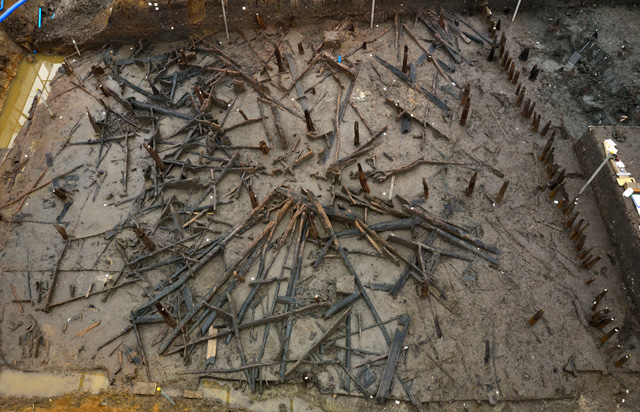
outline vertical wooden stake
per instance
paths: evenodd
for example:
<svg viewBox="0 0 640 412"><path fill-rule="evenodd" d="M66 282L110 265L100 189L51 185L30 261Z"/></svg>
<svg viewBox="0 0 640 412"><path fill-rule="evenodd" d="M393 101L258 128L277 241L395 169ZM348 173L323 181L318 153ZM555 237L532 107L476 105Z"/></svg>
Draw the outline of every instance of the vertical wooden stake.
<svg viewBox="0 0 640 412"><path fill-rule="evenodd" d="M429 189L427 181L424 177L422 180L422 182L424 193L424 199L427 200L429 195Z"/></svg>
<svg viewBox="0 0 640 412"><path fill-rule="evenodd" d="M359 136L359 123L360 122L356 121L354 123L354 146L358 147L360 145Z"/></svg>
<svg viewBox="0 0 640 412"><path fill-rule="evenodd" d="M467 118L470 106L470 98L468 98L465 106L464 106L460 120L460 125L465 126L467 121Z"/></svg>
<svg viewBox="0 0 640 412"><path fill-rule="evenodd" d="M505 180L495 200L496 203L500 203L503 199L505 193L507 189L509 184L509 180Z"/></svg>
<svg viewBox="0 0 640 412"><path fill-rule="evenodd" d="M477 172L474 172L465 191L465 194L468 196L472 196L475 187L477 176Z"/></svg>
<svg viewBox="0 0 640 412"><path fill-rule="evenodd" d="M467 82L463 91L463 93L460 101L460 105L465 106L470 96L470 82Z"/></svg>
<svg viewBox="0 0 640 412"><path fill-rule="evenodd" d="M404 73L408 73L408 46L406 43L404 46L403 62L402 67L402 72Z"/></svg>
<svg viewBox="0 0 640 412"><path fill-rule="evenodd" d="M358 170L358 175L361 187L364 192L368 194L370 193L370 189L367 182L366 175L363 171L362 167L360 163L357 164Z"/></svg>

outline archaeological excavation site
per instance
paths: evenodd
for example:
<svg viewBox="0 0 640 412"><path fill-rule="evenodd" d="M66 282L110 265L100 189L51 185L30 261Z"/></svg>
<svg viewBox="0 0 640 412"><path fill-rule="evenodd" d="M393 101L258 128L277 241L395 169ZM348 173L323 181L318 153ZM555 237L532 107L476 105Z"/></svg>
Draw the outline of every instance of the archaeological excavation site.
<svg viewBox="0 0 640 412"><path fill-rule="evenodd" d="M640 411L640 180L640 13L634 1L530 0L159 0L1 0L0 13L0 411L336 411Z"/></svg>

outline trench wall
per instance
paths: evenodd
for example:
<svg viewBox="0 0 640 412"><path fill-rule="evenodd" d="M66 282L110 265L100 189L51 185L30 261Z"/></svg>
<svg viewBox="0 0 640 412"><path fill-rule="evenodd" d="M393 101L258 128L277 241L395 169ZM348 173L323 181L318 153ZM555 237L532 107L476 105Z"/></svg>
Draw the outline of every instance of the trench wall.
<svg viewBox="0 0 640 412"><path fill-rule="evenodd" d="M224 31L222 6L220 0L163 0L157 2L157 10L154 2L132 0L116 0L110 6L111 10L104 32L87 41L105 41L104 37L108 37L113 41L128 42L141 39L154 38L170 40L185 37L194 33L216 30ZM372 4L371 0L226 0L225 10L229 29L238 28L258 28L255 14L260 14L268 26L299 24L307 24L319 18L341 19L348 16L361 21L370 21ZM448 11L467 15L474 12L478 12L483 1L473 0L451 0L447 1L435 0L376 0L375 5L374 21L379 23L398 13L403 14L411 14L418 10L430 9L438 11L442 6ZM493 11L496 18L510 18L517 3L515 0L489 0L488 5ZM522 2L520 11L530 11L542 7L556 7L561 9L570 4L576 5L575 1L536 0ZM590 1L588 6L611 3L603 0ZM633 1L621 0L615 4L633 4Z"/></svg>
<svg viewBox="0 0 640 412"><path fill-rule="evenodd" d="M622 196L624 189L616 184L616 177L611 166L607 164L593 181L591 187L595 196L613 248L627 291L635 306L635 313L640 319L640 218L631 200ZM617 132L627 137L625 142L617 142L618 146L620 159L624 162L630 172L636 179L640 177L640 127L616 127L612 126L602 127L591 126L578 141L574 148L586 176L591 176L604 159L603 141L607 139L613 139Z"/></svg>
<svg viewBox="0 0 640 412"><path fill-rule="evenodd" d="M40 50L70 50L69 39L73 37L88 47L95 47L111 42L128 43L152 38L159 41L179 40L190 35L224 29L221 0L160 0L156 1L140 0L92 0L90 7L80 0L34 1L28 2L14 13L7 24L3 24L8 35L17 43L28 42ZM256 14L260 14L269 28L280 24L306 24L320 18L342 19L347 16L363 21L370 21L372 0L225 0L225 9L229 28L257 28ZM483 0L375 0L375 22L382 22L396 13L407 14L426 9L438 10L442 6L448 11L466 15L480 10ZM528 0L522 2L520 11L531 11L539 8L596 7L601 4L611 6L611 0L593 0L583 4L574 0ZM487 0L495 18L511 18L517 0ZM48 16L54 12L62 18L45 21L42 29L37 29L37 10L40 5ZM636 4L633 0L615 0L615 6ZM5 0L6 8L16 0Z"/></svg>

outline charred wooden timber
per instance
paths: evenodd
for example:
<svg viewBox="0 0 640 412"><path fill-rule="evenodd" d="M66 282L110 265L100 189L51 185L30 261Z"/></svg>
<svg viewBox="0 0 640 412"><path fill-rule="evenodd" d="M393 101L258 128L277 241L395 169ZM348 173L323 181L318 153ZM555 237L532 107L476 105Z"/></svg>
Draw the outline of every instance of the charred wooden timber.
<svg viewBox="0 0 640 412"><path fill-rule="evenodd" d="M298 315L306 312L326 308L330 305L327 303L315 303L289 312L288 312L259 319L241 324L238 325L238 330L240 331L271 323L277 322L288 319L289 317ZM186 344L175 348L165 353L166 356L183 351L185 347L189 347L213 339L220 339L234 333L230 328L225 330L221 331L214 335L206 335L191 341Z"/></svg>
<svg viewBox="0 0 640 412"><path fill-rule="evenodd" d="M341 300L337 302L326 311L323 315L323 319L328 319L332 317L359 299L361 296L360 292L355 292L347 296Z"/></svg>
<svg viewBox="0 0 640 412"><path fill-rule="evenodd" d="M57 279L60 271L59 270L60 264L66 252L70 242L65 242L64 247L54 267L53 272L51 283L47 292L45 296L45 300L44 304L41 308L42 312L47 312L51 306L51 300L53 292L55 288Z"/></svg>
<svg viewBox="0 0 640 412"><path fill-rule="evenodd" d="M422 86L415 82L410 79L410 77L405 74L394 66L380 58L379 56L374 56L382 65L388 69L406 83L413 89L422 94L426 97L433 103L447 114L449 111L449 107L442 101Z"/></svg>
<svg viewBox="0 0 640 412"><path fill-rule="evenodd" d="M158 312L162 317L169 327L174 328L178 325L176 321L166 309L159 301L155 301L155 306Z"/></svg>
<svg viewBox="0 0 640 412"><path fill-rule="evenodd" d="M218 240L208 246L198 259L198 262L188 268L184 267L176 272L177 280L159 292L148 302L139 307L135 312L143 313L157 301L167 295L180 288L215 256L241 231L251 225L255 217L259 215L277 192L273 191L269 193L258 207L253 209L243 220L231 229L228 233ZM182 329L204 306L203 302L209 302L213 297L226 282L233 273L228 270L216 283L211 286L209 290L203 297L200 303L196 304L193 309L183 316L178 326L172 330L162 343L159 350L160 353L165 352ZM243 259L249 256L255 245L250 245L243 255ZM230 269L234 270L234 265ZM261 240L260 237L255 240Z"/></svg>
<svg viewBox="0 0 640 412"><path fill-rule="evenodd" d="M391 344L387 361L376 396L376 400L379 402L383 402L387 398L390 387L395 374L397 364L410 323L410 319L409 315L405 314L400 319Z"/></svg>
<svg viewBox="0 0 640 412"><path fill-rule="evenodd" d="M487 61L492 62L495 56L496 47L496 43L494 41L493 43L490 50L489 54L487 58Z"/></svg>
<svg viewBox="0 0 640 412"><path fill-rule="evenodd" d="M531 69L529 76L529 80L533 82L534 81L536 80L540 71L537 64Z"/></svg>
<svg viewBox="0 0 640 412"><path fill-rule="evenodd" d="M298 360L295 364L290 367L284 375L285 378L289 378L294 371L300 366L300 364L319 349L321 344L334 334L346 319L351 312L351 308L348 308L343 314L334 324L330 326L324 334L309 348L305 352Z"/></svg>
<svg viewBox="0 0 640 412"><path fill-rule="evenodd" d="M399 244L405 246L417 249L417 250L422 249L432 252L434 254L438 254L442 256L446 256L466 261L471 261L471 259L458 253L440 248L416 241L411 240L400 237L394 234L390 234L387 238L387 241Z"/></svg>
<svg viewBox="0 0 640 412"><path fill-rule="evenodd" d="M148 380L151 381L151 377L148 360L142 341L140 337L136 322L134 316L133 312L130 312L130 320L132 324L133 329L135 333L137 345L139 348L142 355L142 361L144 365Z"/></svg>
<svg viewBox="0 0 640 412"><path fill-rule="evenodd" d="M315 131L315 127L311 118L311 116L309 111L308 109L304 111L305 118L307 129L309 132L313 132Z"/></svg>
<svg viewBox="0 0 640 412"><path fill-rule="evenodd" d="M501 255L501 252L493 246L485 244L484 242L479 239L475 238L450 224L445 220L438 218L409 205L404 205L403 208L408 213L417 217L441 230L441 232L447 233L451 236L461 241L468 242L478 248L481 248L489 252L497 255ZM488 259L491 263L498 264L497 259L490 257ZM477 248L471 247L475 250Z"/></svg>

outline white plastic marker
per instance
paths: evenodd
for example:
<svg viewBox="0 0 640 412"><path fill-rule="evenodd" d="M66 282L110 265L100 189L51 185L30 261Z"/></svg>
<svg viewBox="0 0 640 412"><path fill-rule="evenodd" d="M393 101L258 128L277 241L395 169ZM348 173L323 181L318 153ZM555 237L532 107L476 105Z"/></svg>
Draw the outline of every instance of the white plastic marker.
<svg viewBox="0 0 640 412"><path fill-rule="evenodd" d="M51 118L53 118L55 117L53 113L48 105L44 99L42 92L38 87L36 90L36 94L39 98L48 111L49 113Z"/></svg>
<svg viewBox="0 0 640 412"><path fill-rule="evenodd" d="M521 0L518 0L518 2L515 10L514 13L512 20L512 22L515 20L517 13L519 9L520 3L521 5Z"/></svg>
<svg viewBox="0 0 640 412"><path fill-rule="evenodd" d="M573 203L578 201L578 199L585 190L590 184L594 178L595 178L605 165L609 159L610 160L613 156L613 153L609 153L605 158L603 161L588 180L570 203Z"/></svg>
<svg viewBox="0 0 640 412"><path fill-rule="evenodd" d="M82 57L81 56L81 54L79 49L76 43L75 39L72 38L72 41L77 52L78 56Z"/></svg>
<svg viewBox="0 0 640 412"><path fill-rule="evenodd" d="M223 15L223 16L225 27L226 37L228 41L229 39L229 34L227 22L225 6L225 0L221 0Z"/></svg>
<svg viewBox="0 0 640 412"><path fill-rule="evenodd" d="M375 4L375 0L372 0L372 4L371 17L370 29L373 29L374 17Z"/></svg>

